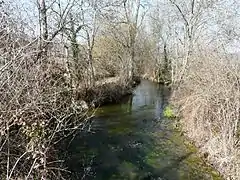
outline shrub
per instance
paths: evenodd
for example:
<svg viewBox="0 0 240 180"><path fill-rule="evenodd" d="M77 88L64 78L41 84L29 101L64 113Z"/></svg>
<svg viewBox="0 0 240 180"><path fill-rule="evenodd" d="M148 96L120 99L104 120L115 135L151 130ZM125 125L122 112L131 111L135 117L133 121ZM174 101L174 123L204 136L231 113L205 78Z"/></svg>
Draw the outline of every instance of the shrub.
<svg viewBox="0 0 240 180"><path fill-rule="evenodd" d="M184 129L187 131L187 135L200 147L203 153L208 153L209 160L226 178L238 180L240 176L240 140L238 136L240 115L240 62L223 58L218 58L221 56L212 54L207 57L200 57L202 58L194 57L190 65L188 73L183 80L179 89L175 93L173 100L180 108L180 112L183 117L182 121Z"/></svg>

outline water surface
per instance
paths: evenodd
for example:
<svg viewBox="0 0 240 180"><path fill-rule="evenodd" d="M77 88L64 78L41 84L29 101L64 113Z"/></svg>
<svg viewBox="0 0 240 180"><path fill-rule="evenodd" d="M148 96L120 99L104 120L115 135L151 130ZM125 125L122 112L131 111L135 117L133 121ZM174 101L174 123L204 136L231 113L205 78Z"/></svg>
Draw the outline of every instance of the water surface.
<svg viewBox="0 0 240 180"><path fill-rule="evenodd" d="M211 168L204 165L203 161L197 157L195 150L184 145L184 140L177 131L172 128L173 120L166 119L162 117L163 110L167 103L170 93L168 88L156 84L149 81L143 80L141 84L135 89L133 96L127 97L121 103L102 107L97 110L96 117L92 119L89 128L89 132L84 132L80 133L69 143L66 162L72 174L69 178L73 179L94 180L147 180L216 180L221 179Z"/></svg>

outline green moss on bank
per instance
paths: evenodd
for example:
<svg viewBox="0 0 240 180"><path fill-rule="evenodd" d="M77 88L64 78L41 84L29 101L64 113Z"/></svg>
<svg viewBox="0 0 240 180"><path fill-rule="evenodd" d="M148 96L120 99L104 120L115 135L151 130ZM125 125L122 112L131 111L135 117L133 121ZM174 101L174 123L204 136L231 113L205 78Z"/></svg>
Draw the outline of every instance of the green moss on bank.
<svg viewBox="0 0 240 180"><path fill-rule="evenodd" d="M176 118L176 116L174 112L172 107L168 105L168 106L165 107L163 113L164 117L167 118L171 119Z"/></svg>

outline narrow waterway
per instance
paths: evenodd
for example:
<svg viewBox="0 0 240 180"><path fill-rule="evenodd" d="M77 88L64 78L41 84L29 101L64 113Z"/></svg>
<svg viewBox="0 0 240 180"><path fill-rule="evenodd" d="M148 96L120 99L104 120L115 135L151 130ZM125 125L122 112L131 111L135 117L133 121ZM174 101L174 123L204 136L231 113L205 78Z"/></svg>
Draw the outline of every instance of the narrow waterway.
<svg viewBox="0 0 240 180"><path fill-rule="evenodd" d="M78 134L71 142L68 146L66 153L66 162L69 168L72 173L69 179L98 180L142 180L140 179L151 180L216 180L221 179L214 170L204 164L202 160L198 158L194 149L184 145L184 139L172 126L173 120L166 119L162 117L163 110L166 105L170 94L169 89L149 81L143 80L139 86L135 90L133 95L124 99L122 103L102 107L97 110L96 115L92 120L88 128L89 132L83 132Z"/></svg>

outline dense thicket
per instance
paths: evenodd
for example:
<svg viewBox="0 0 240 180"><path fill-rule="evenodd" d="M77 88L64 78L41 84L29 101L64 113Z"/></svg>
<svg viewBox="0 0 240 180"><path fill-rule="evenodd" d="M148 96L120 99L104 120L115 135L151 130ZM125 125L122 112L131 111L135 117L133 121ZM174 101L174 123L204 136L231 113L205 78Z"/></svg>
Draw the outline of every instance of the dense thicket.
<svg viewBox="0 0 240 180"><path fill-rule="evenodd" d="M134 80L138 77L147 78L160 83L171 84L174 93L172 102L179 108L179 114L182 118L181 122L186 133L200 148L203 153L208 154L208 159L226 178L239 179L240 175L239 115L240 111L240 72L239 49L240 32L239 19L240 5L238 1L216 0L189 0L185 1L177 0L162 0L156 1L134 0L67 0L46 0L16 1L0 1L0 162L0 179L61 179L67 171L58 156L55 146L64 138L82 129L88 125L89 113L86 113L86 102L91 106L118 99L123 95L130 92Z"/></svg>

